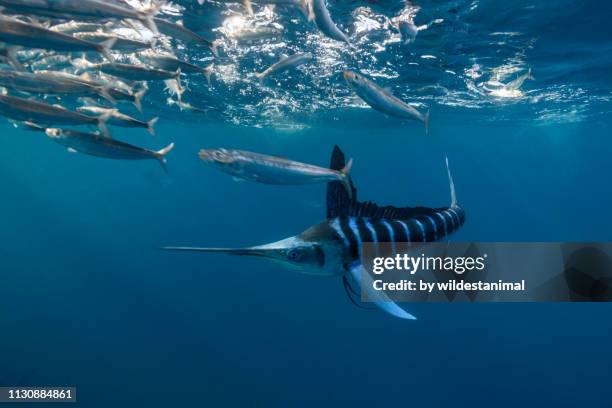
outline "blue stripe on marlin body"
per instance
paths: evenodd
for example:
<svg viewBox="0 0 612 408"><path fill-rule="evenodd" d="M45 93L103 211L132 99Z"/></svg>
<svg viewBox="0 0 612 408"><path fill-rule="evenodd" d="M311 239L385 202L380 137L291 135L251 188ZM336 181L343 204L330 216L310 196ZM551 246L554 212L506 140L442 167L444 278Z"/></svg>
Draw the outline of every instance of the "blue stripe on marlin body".
<svg viewBox="0 0 612 408"><path fill-rule="evenodd" d="M363 244L370 244L387 243L391 244L392 251L396 252L397 244L408 243L418 243L435 242L445 239L462 225L464 220L463 216L464 212L459 206L452 209L458 217L458 222L450 221L449 207L433 210L430 216L426 216L421 219L373 219L366 217L339 217L327 220L336 238L347 251L346 258L349 263L360 258ZM350 231L347 238L346 231Z"/></svg>
<svg viewBox="0 0 612 408"><path fill-rule="evenodd" d="M379 206L372 202L361 202L357 200L357 192L348 174L345 181L334 180L327 183L327 209L326 218L323 222L316 224L299 234L279 241L253 247L239 248L165 247L165 249L186 251L217 252L261 257L277 261L302 273L335 276L341 277L346 292L355 304L354 296L358 293L352 285L358 285L363 293L382 310L396 317L407 319L415 318L389 299L384 292L374 290L362 264L362 252L364 244L374 244L373 250L378 254L383 245L387 244L394 252L401 253L416 245L445 239L459 228L465 221L465 211L457 205L453 180L448 170L451 194L451 206L438 208ZM344 155L336 145L333 152L330 169L337 170L346 167Z"/></svg>

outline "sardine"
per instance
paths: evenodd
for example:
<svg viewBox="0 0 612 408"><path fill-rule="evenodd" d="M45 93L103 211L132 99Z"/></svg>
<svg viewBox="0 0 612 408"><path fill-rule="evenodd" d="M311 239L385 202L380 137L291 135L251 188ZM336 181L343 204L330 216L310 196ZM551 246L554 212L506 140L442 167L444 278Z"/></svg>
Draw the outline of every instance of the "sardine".
<svg viewBox="0 0 612 408"><path fill-rule="evenodd" d="M387 90L380 87L373 82L361 75L351 71L344 71L343 75L350 88L365 102L374 109L384 113L390 116L417 120L423 122L426 133L428 133L429 111L423 114L410 105L402 101Z"/></svg>
<svg viewBox="0 0 612 408"><path fill-rule="evenodd" d="M325 0L310 0L309 5L309 20L313 20L321 32L330 38L350 44L349 39L336 25L332 19L325 3Z"/></svg>
<svg viewBox="0 0 612 408"><path fill-rule="evenodd" d="M220 170L236 177L266 184L285 185L299 185L333 181L342 181L350 195L349 173L352 166L352 159L342 170L333 170L326 168L290 160L283 158L245 151L220 148L221 149L201 149L198 156L206 162L214 164Z"/></svg>
<svg viewBox="0 0 612 408"><path fill-rule="evenodd" d="M98 31L105 26L95 22L86 22L70 21L68 22L62 23L51 26L50 29L61 32L65 34L69 34L90 32L92 33Z"/></svg>
<svg viewBox="0 0 612 408"><path fill-rule="evenodd" d="M105 77L94 77L88 73L84 73L80 77L99 85L107 89L110 96L117 101L127 101L133 104L139 112L142 112L142 99L147 91L146 86L136 92L133 91L132 87L116 79L110 80Z"/></svg>
<svg viewBox="0 0 612 408"><path fill-rule="evenodd" d="M112 39L115 39L113 50L127 52L135 52L152 48L153 44L110 34L99 32L78 32L73 34L74 37L94 43L104 43Z"/></svg>
<svg viewBox="0 0 612 408"><path fill-rule="evenodd" d="M178 24L159 18L155 18L154 20L160 32L165 35L179 40L187 44L199 44L207 46L210 49L214 56L218 56L217 44L215 41L211 41L192 31Z"/></svg>
<svg viewBox="0 0 612 408"><path fill-rule="evenodd" d="M0 70L0 86L19 91L31 93L61 95L65 95L69 94L81 96L100 96L112 102L116 102L109 93L109 88L102 85L91 82L72 74L62 72L46 71L38 71L33 73L21 71L12 71Z"/></svg>
<svg viewBox="0 0 612 408"><path fill-rule="evenodd" d="M531 68L529 68L527 72L524 74L511 81L503 87L507 90L518 90L528 78L530 80L535 80L531 72Z"/></svg>
<svg viewBox="0 0 612 408"><path fill-rule="evenodd" d="M107 115L96 117L88 116L81 113L72 111L58 105L52 105L45 103L28 99L6 95L0 95L0 115L19 121L26 122L31 122L43 126L70 125L93 125L98 127L104 134L109 135L106 126L106 122L110 117Z"/></svg>
<svg viewBox="0 0 612 408"><path fill-rule="evenodd" d="M257 26L252 28L244 28L230 33L229 36L234 39L238 41L250 42L259 41L263 40L270 39L282 36L283 30L278 28L272 27L261 26Z"/></svg>
<svg viewBox="0 0 612 408"><path fill-rule="evenodd" d="M101 53L109 60L113 60L110 50L115 43L115 39L110 39L102 43L98 44L77 38L36 25L22 22L17 20L4 17L0 17L0 41L21 46L66 52L85 51L93 51Z"/></svg>
<svg viewBox="0 0 612 408"><path fill-rule="evenodd" d="M142 52L137 55L141 61L156 68L170 72L175 72L179 70L183 73L199 73L205 76L209 85L210 85L210 78L215 64L211 64L205 67L201 67L178 59L173 55L156 53L157 52Z"/></svg>
<svg viewBox="0 0 612 408"><path fill-rule="evenodd" d="M286 56L282 57L279 61L273 64L261 73L256 73L256 76L262 83L265 78L269 76L286 70L293 69L313 59L313 55L309 52L306 53L297 53L290 56Z"/></svg>
<svg viewBox="0 0 612 408"><path fill-rule="evenodd" d="M171 143L161 150L154 151L136 146L117 140L109 138L99 134L82 132L72 130L53 128L47 128L46 133L52 140L66 147L73 152L80 152L88 155L119 160L140 160L153 159L158 160L165 172L167 172L167 164L165 156L173 149L175 143Z"/></svg>
<svg viewBox="0 0 612 408"><path fill-rule="evenodd" d="M309 15L308 6L308 0L252 0L253 3L260 4L266 4L278 6L288 6L298 8L307 19Z"/></svg>
<svg viewBox="0 0 612 408"><path fill-rule="evenodd" d="M0 5L11 11L22 14L27 14L54 18L84 20L115 19L130 19L139 20L153 32L158 33L157 28L153 19L160 9L160 5L155 5L148 9L144 10L138 10L130 6L126 3L121 3L104 0L0 0Z"/></svg>
<svg viewBox="0 0 612 408"><path fill-rule="evenodd" d="M94 106L83 106L77 108L77 111L95 116L101 117L105 115L109 117L107 123L112 125L130 128L144 128L153 136L155 136L154 125L159 119L156 117L146 122L136 119L120 112L116 109L111 109Z"/></svg>
<svg viewBox="0 0 612 408"><path fill-rule="evenodd" d="M80 69L95 69L106 74L124 79L130 81L142 81L157 80L176 79L180 78L180 69L173 72L150 68L140 65L135 65L119 63L105 63L97 64L89 62L83 58L78 60L73 61L73 65Z"/></svg>

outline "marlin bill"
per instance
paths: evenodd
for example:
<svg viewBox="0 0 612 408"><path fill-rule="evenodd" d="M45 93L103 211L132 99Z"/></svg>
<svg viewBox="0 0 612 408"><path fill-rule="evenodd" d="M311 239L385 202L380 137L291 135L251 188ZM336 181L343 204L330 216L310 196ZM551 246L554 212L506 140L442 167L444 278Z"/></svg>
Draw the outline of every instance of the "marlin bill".
<svg viewBox="0 0 612 408"><path fill-rule="evenodd" d="M155 151L143 148L114 139L109 138L101 134L82 132L72 130L55 128L46 128L45 132L47 136L57 143L66 147L71 152L80 152L88 155L117 160L157 160L161 165L163 169L167 172L167 164L165 156L174 148L174 142L162 149Z"/></svg>
<svg viewBox="0 0 612 408"><path fill-rule="evenodd" d="M283 185L302 185L333 181L339 181L345 187L348 194L352 193L349 180L349 173L352 166L352 160L349 160L348 164L339 169L331 169L295 161L280 157L266 155L247 151L220 148L218 149L201 149L198 156L204 161L213 164L220 170L239 178L266 184Z"/></svg>
<svg viewBox="0 0 612 408"><path fill-rule="evenodd" d="M339 277L350 300L357 305L360 291L385 312L402 319L416 319L413 315L407 312L389 298L384 292L374 290L372 283L362 264L362 243L370 243L374 245L389 243L398 251L405 251L416 248L424 243L443 240L462 226L465 220L465 212L457 203L455 188L447 160L446 164L450 187L451 202L449 206L436 208L380 206L370 201L361 202L357 200L357 191L347 175L351 193L347 192L345 186L339 181L329 181L327 188L327 208L326 219L299 234L276 242L245 248L224 248L172 246L163 247L167 250L226 253L231 255L254 256L274 261L298 272L306 274L333 276ZM337 171L346 167L345 156L337 146L333 150L330 166L330 170Z"/></svg>

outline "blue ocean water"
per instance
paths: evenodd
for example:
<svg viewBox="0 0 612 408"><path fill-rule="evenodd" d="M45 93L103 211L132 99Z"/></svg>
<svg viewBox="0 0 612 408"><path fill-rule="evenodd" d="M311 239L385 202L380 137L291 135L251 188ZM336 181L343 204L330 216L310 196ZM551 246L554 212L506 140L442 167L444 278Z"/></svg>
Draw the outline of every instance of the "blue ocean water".
<svg viewBox="0 0 612 408"><path fill-rule="evenodd" d="M428 137L420 124L399 122L362 107L347 92L330 101L328 91L292 89L290 97L280 91L264 103L259 95L245 93L240 102L220 74L212 90L201 91L224 111L220 118L165 108L161 89L153 89L144 110L161 114L155 140L140 130L116 130L117 138L156 149L174 140L176 147L168 156L168 175L154 162L111 161L70 153L41 134L0 124L3 226L0 230L0 324L0 385L76 385L80 406L179 406L248 407L377 406L607 406L610 364L610 306L603 304L406 304L418 321L402 321L375 310L358 309L348 300L339 279L299 275L260 260L211 254L169 253L155 249L164 245L237 246L265 243L296 234L325 217L325 185L283 187L236 181L201 162L196 154L200 148L223 147L257 151L325 166L336 143L355 161L352 176L361 197L383 204L442 206L450 202L444 157L449 157L460 203L467 213L466 225L450 239L456 241L608 241L612 239L611 195L609 174L612 149L610 103L611 38L607 20L611 8L599 2L471 2L420 3L422 24L434 20L444 4L444 18L456 17L446 31L418 34L414 49L369 55L376 70L360 58L342 63L371 75L392 60L404 60L407 66L377 79L404 97L414 96L414 84L446 88L441 94L428 92L418 100L431 109L431 129ZM536 79L525 83L520 97L504 98L480 91L497 66L506 80L530 66ZM356 7L365 5L381 15L387 9L384 2L330 3L332 14L349 18ZM410 62L423 59L427 46L438 61L429 77L427 66L415 65L417 80L410 76ZM204 102L195 83L184 97L193 104ZM343 89L337 71L321 81ZM447 67L461 79L442 76ZM517 32L499 39L493 32Z"/></svg>

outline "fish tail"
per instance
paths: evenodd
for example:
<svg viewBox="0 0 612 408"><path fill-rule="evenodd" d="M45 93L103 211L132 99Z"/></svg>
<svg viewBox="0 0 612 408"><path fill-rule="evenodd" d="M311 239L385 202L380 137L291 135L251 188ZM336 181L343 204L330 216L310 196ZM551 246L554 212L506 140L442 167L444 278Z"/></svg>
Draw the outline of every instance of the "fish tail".
<svg viewBox="0 0 612 408"><path fill-rule="evenodd" d="M314 7L313 0L305 0L306 5L308 10L308 16L307 18L308 22L313 22L315 19Z"/></svg>
<svg viewBox="0 0 612 408"><path fill-rule="evenodd" d="M101 134L106 137L110 138L111 136L107 126L107 122L116 111L115 109L109 109L109 110L105 112L97 118L97 126L100 130Z"/></svg>
<svg viewBox="0 0 612 408"><path fill-rule="evenodd" d="M454 182L452 176L449 165L448 157L445 158L445 159L449 180L451 199L451 208L458 208L456 193Z"/></svg>
<svg viewBox="0 0 612 408"><path fill-rule="evenodd" d="M181 84L180 78L181 74L181 70L178 67L173 76L173 78L176 82L177 86L177 88L180 92L181 94L181 96L184 91L184 89Z"/></svg>
<svg viewBox="0 0 612 408"><path fill-rule="evenodd" d="M429 135L429 121L430 111L428 110L423 116L423 121L426 135Z"/></svg>
<svg viewBox="0 0 612 408"><path fill-rule="evenodd" d="M117 40L117 38L111 38L99 44L98 44L97 48L100 53L104 55L105 58L111 62L113 62L115 58L111 55L110 51L115 44Z"/></svg>
<svg viewBox="0 0 612 408"><path fill-rule="evenodd" d="M351 158L345 166L340 170L339 169L340 180L345 188L347 192L348 196L348 198L352 200L352 194L353 190L352 185L349 174L352 168L353 163L353 159Z"/></svg>
<svg viewBox="0 0 612 408"><path fill-rule="evenodd" d="M309 21L312 21L310 20L310 16L309 9L308 0L300 0L298 5L295 7L299 7L298 8L304 17Z"/></svg>
<svg viewBox="0 0 612 408"><path fill-rule="evenodd" d="M174 72L173 78L178 82L178 83L180 87L180 80L181 72L180 68L176 68L178 69Z"/></svg>
<svg viewBox="0 0 612 408"><path fill-rule="evenodd" d="M91 69L96 67L96 64L89 62L86 58L85 54L83 54L81 58L73 59L70 60L71 65L76 68L76 73L79 74L86 70Z"/></svg>
<svg viewBox="0 0 612 408"><path fill-rule="evenodd" d="M264 84L263 83L267 75L266 71L264 71L260 73L256 72L255 75L255 76L258 80L260 84Z"/></svg>
<svg viewBox="0 0 612 408"><path fill-rule="evenodd" d="M98 87L97 90L98 95L102 97L108 101L112 104L116 104L116 100L110 95L111 85L109 84L105 84L105 85Z"/></svg>
<svg viewBox="0 0 612 408"><path fill-rule="evenodd" d="M211 76L213 71L214 65L214 63L211 63L210 65L202 69L202 73L203 73L207 81L209 88L211 85Z"/></svg>
<svg viewBox="0 0 612 408"><path fill-rule="evenodd" d="M147 90L147 88L143 88L134 94L134 98L133 103L137 110L142 113L142 99Z"/></svg>
<svg viewBox="0 0 612 408"><path fill-rule="evenodd" d="M18 60L17 56L17 52L19 49L19 47L13 46L7 48L7 58L10 65L16 70L20 71L24 71L25 69L24 65Z"/></svg>
<svg viewBox="0 0 612 408"><path fill-rule="evenodd" d="M246 10L249 15L253 17L254 13L252 6L251 0L243 0L243 3Z"/></svg>
<svg viewBox="0 0 612 408"><path fill-rule="evenodd" d="M158 117L154 117L154 118L148 121L147 124L147 131L153 136L155 136L155 133L154 126L158 120L159 119Z"/></svg>
<svg viewBox="0 0 612 408"><path fill-rule="evenodd" d="M166 173L168 172L167 163L167 161L165 157L174 147L174 143L170 143L169 145L158 151L155 154L160 163L160 164Z"/></svg>
<svg viewBox="0 0 612 408"><path fill-rule="evenodd" d="M166 3L163 1L161 2L155 2L147 9L139 13L141 22L150 30L153 34L158 35L159 31L156 24L154 19L157 14L164 5Z"/></svg>
<svg viewBox="0 0 612 408"><path fill-rule="evenodd" d="M215 40L211 42L209 47L212 53L215 57L219 57L219 55L218 48L220 44L219 40Z"/></svg>

